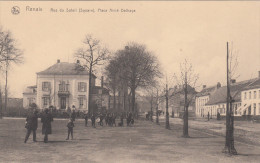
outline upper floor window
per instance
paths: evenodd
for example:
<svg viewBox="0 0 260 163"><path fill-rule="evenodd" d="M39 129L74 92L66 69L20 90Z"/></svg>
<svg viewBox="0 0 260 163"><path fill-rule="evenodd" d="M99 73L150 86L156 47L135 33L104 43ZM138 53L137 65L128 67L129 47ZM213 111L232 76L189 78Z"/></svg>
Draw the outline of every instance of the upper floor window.
<svg viewBox="0 0 260 163"><path fill-rule="evenodd" d="M79 82L78 85L78 91L81 92L86 92L86 83L84 82Z"/></svg>
<svg viewBox="0 0 260 163"><path fill-rule="evenodd" d="M256 99L256 91L254 91L254 99Z"/></svg>
<svg viewBox="0 0 260 163"><path fill-rule="evenodd" d="M68 81L66 85L65 81L61 81L59 85L59 91L68 91L68 85L69 87Z"/></svg>
<svg viewBox="0 0 260 163"><path fill-rule="evenodd" d="M49 91L51 88L51 83L49 82L43 82L42 85L42 90L45 91Z"/></svg>
<svg viewBox="0 0 260 163"><path fill-rule="evenodd" d="M244 95L244 99L247 99L247 92L245 92Z"/></svg>
<svg viewBox="0 0 260 163"><path fill-rule="evenodd" d="M249 99L251 99L251 90L249 93Z"/></svg>

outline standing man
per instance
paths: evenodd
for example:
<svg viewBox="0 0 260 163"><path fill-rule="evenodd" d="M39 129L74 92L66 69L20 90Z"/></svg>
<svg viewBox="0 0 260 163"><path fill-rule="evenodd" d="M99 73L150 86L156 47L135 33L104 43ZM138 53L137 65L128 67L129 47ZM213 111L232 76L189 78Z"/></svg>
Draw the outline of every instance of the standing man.
<svg viewBox="0 0 260 163"><path fill-rule="evenodd" d="M49 110L46 108L43 115L42 116L41 120L42 124L42 133L44 136L44 142L47 143L48 141L48 134L51 134L52 133L51 124L52 120L53 122L53 118L52 116L50 112L49 114Z"/></svg>
<svg viewBox="0 0 260 163"><path fill-rule="evenodd" d="M96 128L95 127L95 121L96 119L94 114L92 114L91 119L92 123L92 127Z"/></svg>
<svg viewBox="0 0 260 163"><path fill-rule="evenodd" d="M87 127L88 121L88 114L89 113L85 114L84 118L85 120L85 127Z"/></svg>
<svg viewBox="0 0 260 163"><path fill-rule="evenodd" d="M210 119L210 113L208 111L208 122Z"/></svg>
<svg viewBox="0 0 260 163"><path fill-rule="evenodd" d="M72 109L73 109L71 114L70 117L74 123L76 117L75 106L73 104Z"/></svg>
<svg viewBox="0 0 260 163"><path fill-rule="evenodd" d="M26 143L30 135L31 131L33 131L33 141L36 142L36 132L38 125L38 120L37 111L35 110L33 110L33 113L29 113L29 114L26 119L26 126L25 126L27 130L27 132L25 138L24 143Z"/></svg>

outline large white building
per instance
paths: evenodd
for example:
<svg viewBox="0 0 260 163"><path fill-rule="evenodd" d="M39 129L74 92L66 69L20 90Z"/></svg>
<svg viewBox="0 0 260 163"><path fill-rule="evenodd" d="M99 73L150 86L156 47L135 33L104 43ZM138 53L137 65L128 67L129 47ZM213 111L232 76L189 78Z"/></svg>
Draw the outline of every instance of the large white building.
<svg viewBox="0 0 260 163"><path fill-rule="evenodd" d="M260 115L259 112L259 108L257 111L259 100L257 98L259 86L260 75L260 73L258 78L256 78L239 82L234 81L233 79L230 85L230 93L233 101L232 106L234 112L234 116L250 115ZM216 117L219 111L220 115L225 116L226 114L227 91L227 87L223 86L214 92L210 97L204 108L205 108L206 114L210 113L211 118L212 117Z"/></svg>
<svg viewBox="0 0 260 163"><path fill-rule="evenodd" d="M257 80L246 87L241 91L241 107L239 108L242 115L244 115L259 116L260 114L260 73L259 71L259 76L258 80Z"/></svg>
<svg viewBox="0 0 260 163"><path fill-rule="evenodd" d="M89 80L89 76L87 71L78 69L79 67L79 62L75 63L60 62L60 60L57 60L57 63L43 71L37 73L37 85L33 87L27 87L26 91L23 93L24 97L23 100L24 100L23 104L25 108L30 104L35 102L38 108L43 109L52 106L56 107L58 109L64 109L72 108L73 104L79 110L88 111ZM96 75L92 75L92 79L93 97L94 102L99 103L99 99L95 98L96 94L105 93L100 100L104 103L102 107L109 108L108 103L109 93L106 89L99 87L95 86Z"/></svg>

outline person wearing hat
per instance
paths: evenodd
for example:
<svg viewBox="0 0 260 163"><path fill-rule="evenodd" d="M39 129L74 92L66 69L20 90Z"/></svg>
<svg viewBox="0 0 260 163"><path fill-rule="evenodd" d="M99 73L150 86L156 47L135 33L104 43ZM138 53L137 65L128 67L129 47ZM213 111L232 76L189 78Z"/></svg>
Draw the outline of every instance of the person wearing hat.
<svg viewBox="0 0 260 163"><path fill-rule="evenodd" d="M25 138L24 143L26 143L32 131L33 133L33 141L36 142L36 132L38 125L38 119L37 112L38 114L37 110L33 110L33 111L29 113L26 119L26 124L25 129L26 127L27 131Z"/></svg>
<svg viewBox="0 0 260 163"><path fill-rule="evenodd" d="M45 109L41 119L42 125L42 133L44 136L44 142L47 143L48 141L48 134L52 134L51 122L53 121L53 118L51 114L48 109Z"/></svg>
<svg viewBox="0 0 260 163"><path fill-rule="evenodd" d="M68 135L66 140L69 140L69 136L71 135L71 139L73 139L73 130L74 124L72 119L71 117L67 124L68 130Z"/></svg>

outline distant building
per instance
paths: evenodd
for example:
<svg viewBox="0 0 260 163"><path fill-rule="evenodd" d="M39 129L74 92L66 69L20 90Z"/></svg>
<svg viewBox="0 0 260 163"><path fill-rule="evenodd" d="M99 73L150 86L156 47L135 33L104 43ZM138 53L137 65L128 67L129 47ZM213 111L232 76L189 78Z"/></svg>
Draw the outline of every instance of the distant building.
<svg viewBox="0 0 260 163"><path fill-rule="evenodd" d="M35 85L33 86L28 86L24 92L23 95L23 107L26 108L27 108L34 103L36 104L37 92L37 86Z"/></svg>
<svg viewBox="0 0 260 163"><path fill-rule="evenodd" d="M168 92L169 96L168 101L168 109L169 115L172 115L173 112L175 117L176 116L182 117L184 110L184 103L185 105L184 98L184 92L182 87L179 87L175 86L174 88L170 88ZM189 116L195 116L195 96L197 92L196 92L194 88L188 85L188 97L189 105L188 109L189 113ZM163 111L165 114L166 110L166 100L165 95L162 95L160 99L159 106L159 110Z"/></svg>
<svg viewBox="0 0 260 163"><path fill-rule="evenodd" d="M241 100L241 106L238 111L242 115L259 116L260 114L260 71L259 74L259 78L255 81L249 85L244 88L241 92L241 96L240 94Z"/></svg>
<svg viewBox="0 0 260 163"><path fill-rule="evenodd" d="M207 116L208 112L208 110L206 110L206 103L208 102L211 95L212 94L218 89L221 87L221 84L218 82L216 86L206 87L206 85L203 85L203 88L201 92L197 93L196 97L195 98L195 105L196 109L195 109L196 111L195 112L197 117L202 117Z"/></svg>
<svg viewBox="0 0 260 163"><path fill-rule="evenodd" d="M53 106L59 109L66 110L64 109L72 108L73 104L78 110L88 111L89 77L89 73L85 70L79 69L79 61L76 63L59 62L61 61L57 59L57 63L53 65L45 70L37 73L37 85L35 86L27 87L26 91L23 94L23 105L26 109L30 104L35 102L40 109L48 108L49 106ZM95 86L96 76L92 74L92 82L91 82L93 90L93 96L92 101L98 102L97 98L97 94L99 94L100 87ZM107 91L104 87L101 93L105 93L102 99L107 99L102 103L107 109L107 102L108 95Z"/></svg>
<svg viewBox="0 0 260 163"><path fill-rule="evenodd" d="M257 96L258 84L260 78L256 78L254 79L247 80L245 81L237 82L233 79L230 85L230 91L232 99L233 100L232 107L234 111L234 116L240 116L244 114L248 114L252 115L260 113L258 112L252 113L248 107L245 106L253 106L253 108L255 103L257 106L257 99L251 99L255 96ZM211 117L216 117L218 112L223 116L227 115L226 114L227 91L227 86L223 86L215 91L209 98L209 99L204 108L204 116L206 116L209 112ZM249 96L247 98L245 99L245 96ZM250 96L250 100L246 100L249 98ZM258 107L255 107L255 111L256 109ZM246 112L242 112L245 111L246 109Z"/></svg>

